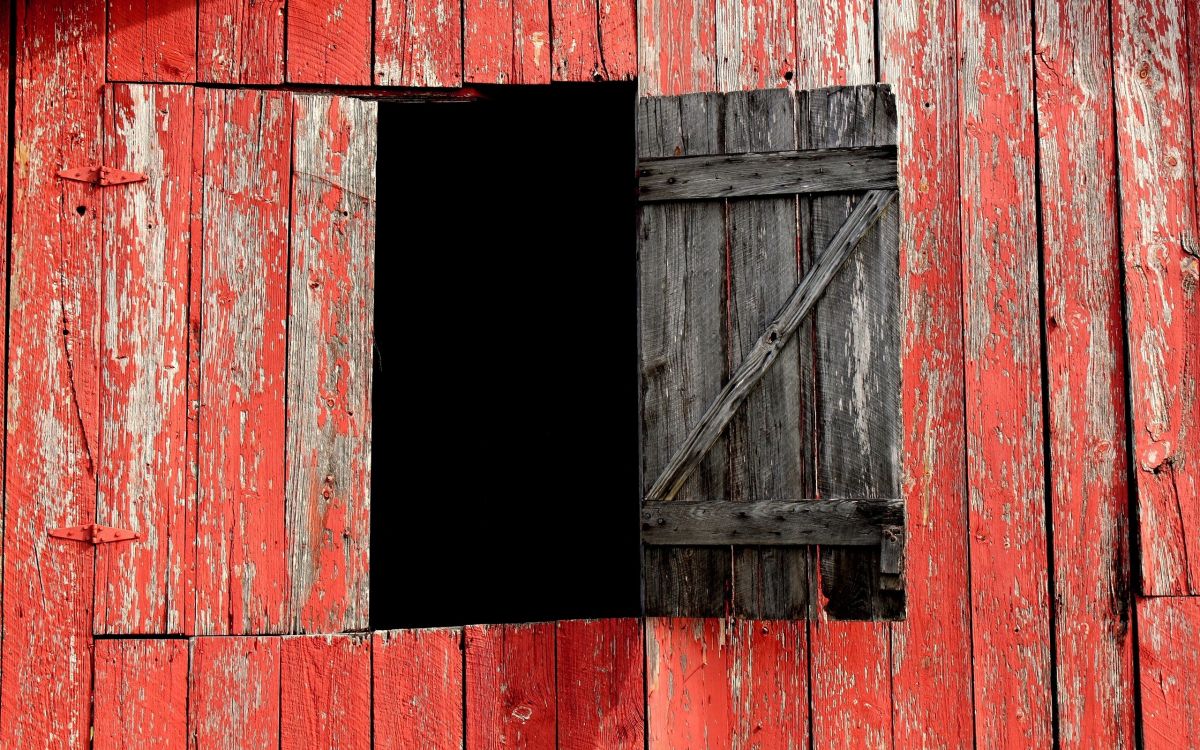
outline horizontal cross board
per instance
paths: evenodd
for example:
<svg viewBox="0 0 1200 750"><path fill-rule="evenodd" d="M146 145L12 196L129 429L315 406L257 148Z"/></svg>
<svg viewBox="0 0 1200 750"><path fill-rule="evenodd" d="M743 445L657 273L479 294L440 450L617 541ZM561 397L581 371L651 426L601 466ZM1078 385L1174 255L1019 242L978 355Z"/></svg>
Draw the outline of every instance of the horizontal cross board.
<svg viewBox="0 0 1200 750"><path fill-rule="evenodd" d="M762 153L646 159L639 162L639 200L646 202L677 200L698 200L809 193L852 192L896 187L897 181L897 151L894 145L819 149Z"/></svg>
<svg viewBox="0 0 1200 750"><path fill-rule="evenodd" d="M902 527L904 522L904 504L902 499L824 499L787 501L772 500L747 503L734 503L726 501L690 502L673 501L644 503L642 511L642 536L645 544L702 546L719 545L808 545L873 546L882 543L884 527Z"/></svg>

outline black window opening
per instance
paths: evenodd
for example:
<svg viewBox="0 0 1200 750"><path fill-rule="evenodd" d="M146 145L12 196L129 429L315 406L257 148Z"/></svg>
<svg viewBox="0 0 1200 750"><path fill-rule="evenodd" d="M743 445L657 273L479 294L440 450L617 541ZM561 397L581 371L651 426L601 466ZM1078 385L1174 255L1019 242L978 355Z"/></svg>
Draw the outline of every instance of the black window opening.
<svg viewBox="0 0 1200 750"><path fill-rule="evenodd" d="M635 88L631 83L487 88L473 101L381 103L379 117L378 220L376 241L371 574L372 629L630 616L640 614L640 563L635 211Z"/></svg>

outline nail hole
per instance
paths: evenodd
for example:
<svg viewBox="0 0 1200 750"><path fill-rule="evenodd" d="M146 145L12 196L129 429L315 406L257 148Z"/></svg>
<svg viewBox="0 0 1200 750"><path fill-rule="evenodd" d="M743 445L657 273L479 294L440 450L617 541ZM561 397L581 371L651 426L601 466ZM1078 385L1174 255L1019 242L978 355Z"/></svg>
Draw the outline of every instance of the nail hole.
<svg viewBox="0 0 1200 750"><path fill-rule="evenodd" d="M785 80L790 82L793 79L794 75L793 71L788 71L784 72L783 76Z"/></svg>
<svg viewBox="0 0 1200 750"><path fill-rule="evenodd" d="M87 210L86 206L82 205L76 206L76 212L79 216L83 216L86 214Z"/></svg>

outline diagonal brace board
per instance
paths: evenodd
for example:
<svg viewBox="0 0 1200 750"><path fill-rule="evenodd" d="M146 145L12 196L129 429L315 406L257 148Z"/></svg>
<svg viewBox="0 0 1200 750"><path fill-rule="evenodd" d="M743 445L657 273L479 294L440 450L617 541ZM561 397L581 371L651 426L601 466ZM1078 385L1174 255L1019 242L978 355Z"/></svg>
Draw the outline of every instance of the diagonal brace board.
<svg viewBox="0 0 1200 750"><path fill-rule="evenodd" d="M867 191L779 312L677 450L647 494L646 500L651 502L672 500L736 413L738 408L769 369L785 346L859 242L863 239L897 195L896 189Z"/></svg>

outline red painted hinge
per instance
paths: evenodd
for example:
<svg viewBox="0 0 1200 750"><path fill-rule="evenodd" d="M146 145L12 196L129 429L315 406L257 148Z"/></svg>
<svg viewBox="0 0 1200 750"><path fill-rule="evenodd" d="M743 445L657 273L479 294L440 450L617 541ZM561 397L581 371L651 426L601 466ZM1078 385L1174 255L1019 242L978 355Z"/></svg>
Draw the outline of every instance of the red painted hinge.
<svg viewBox="0 0 1200 750"><path fill-rule="evenodd" d="M61 178L74 181L84 182L103 187L141 182L147 179L143 174L121 170L105 166L104 165L64 169L56 174Z"/></svg>
<svg viewBox="0 0 1200 750"><path fill-rule="evenodd" d="M138 534L131 531L103 526L95 523L80 526L59 528L49 531L49 536L61 539L88 542L94 545L136 539Z"/></svg>

